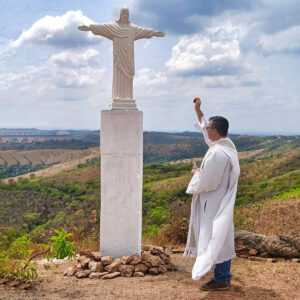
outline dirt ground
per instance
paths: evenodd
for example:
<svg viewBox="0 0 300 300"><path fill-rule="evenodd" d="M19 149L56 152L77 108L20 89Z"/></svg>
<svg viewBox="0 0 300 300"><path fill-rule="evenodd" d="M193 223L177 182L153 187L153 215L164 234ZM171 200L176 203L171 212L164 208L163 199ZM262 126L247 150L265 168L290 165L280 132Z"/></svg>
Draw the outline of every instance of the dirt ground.
<svg viewBox="0 0 300 300"><path fill-rule="evenodd" d="M198 282L191 279L191 271L194 263L194 259L183 258L181 254L176 254L171 256L173 262L177 267L179 271L156 276L147 275L142 278L130 277L132 278L119 277L110 280L92 279L78 279L74 277L63 277L62 272L73 262L66 262L59 265L51 264L50 269L45 269L43 265L38 266L41 282L34 287L26 291L22 291L17 288L10 288L4 285L0 285L0 300L18 300L29 299L33 300L78 299L134 299L149 299L153 300L160 299L167 300L172 299L247 299L251 300L268 299L300 299L300 263L289 261L275 262L277 263L252 261L241 258L234 259L232 263L232 282L230 290L220 292L208 292L200 291L199 286L207 281L211 278L212 272Z"/></svg>

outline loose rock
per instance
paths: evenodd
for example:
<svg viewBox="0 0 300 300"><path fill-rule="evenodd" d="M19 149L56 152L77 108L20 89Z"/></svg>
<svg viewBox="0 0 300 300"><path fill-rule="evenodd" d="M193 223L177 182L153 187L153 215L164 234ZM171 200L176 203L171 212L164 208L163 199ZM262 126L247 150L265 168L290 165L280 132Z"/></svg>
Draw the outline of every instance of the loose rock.
<svg viewBox="0 0 300 300"><path fill-rule="evenodd" d="M177 271L177 267L172 263L169 263L166 267L168 271Z"/></svg>
<svg viewBox="0 0 300 300"><path fill-rule="evenodd" d="M162 259L158 256L151 255L151 253L146 251L142 254L142 260L151 264L152 267L157 267L162 264Z"/></svg>
<svg viewBox="0 0 300 300"><path fill-rule="evenodd" d="M25 283L18 286L18 288L22 290L26 290L31 287L31 284L29 283Z"/></svg>
<svg viewBox="0 0 300 300"><path fill-rule="evenodd" d="M9 287L15 287L19 285L20 283L20 281L12 281L7 284Z"/></svg>
<svg viewBox="0 0 300 300"><path fill-rule="evenodd" d="M159 271L157 267L153 267L149 269L149 274L154 275L158 275L159 273Z"/></svg>
<svg viewBox="0 0 300 300"><path fill-rule="evenodd" d="M101 256L100 252L91 252L91 256L93 260L97 261L101 261L102 255Z"/></svg>
<svg viewBox="0 0 300 300"><path fill-rule="evenodd" d="M249 251L249 255L254 256L256 256L258 252L256 249L250 249Z"/></svg>
<svg viewBox="0 0 300 300"><path fill-rule="evenodd" d="M106 272L92 272L89 276L90 279L101 278L105 275L110 273Z"/></svg>
<svg viewBox="0 0 300 300"><path fill-rule="evenodd" d="M133 276L136 277L144 277L144 273L140 272L135 272Z"/></svg>
<svg viewBox="0 0 300 300"><path fill-rule="evenodd" d="M106 266L105 266L104 270L108 272L112 273L116 271L118 266L121 264L123 264L123 261L121 259L117 259L115 260L110 264Z"/></svg>
<svg viewBox="0 0 300 300"><path fill-rule="evenodd" d="M101 262L104 264L102 265L108 265L112 263L114 259L110 256L104 256L101 258Z"/></svg>
<svg viewBox="0 0 300 300"><path fill-rule="evenodd" d="M0 280L0 284L5 284L10 280L7 278L1 278Z"/></svg>
<svg viewBox="0 0 300 300"><path fill-rule="evenodd" d="M184 249L182 248L174 248L171 250L173 254L184 253Z"/></svg>
<svg viewBox="0 0 300 300"><path fill-rule="evenodd" d="M112 279L118 276L120 276L121 273L119 272L112 272L114 273L110 273L103 276L102 279Z"/></svg>
<svg viewBox="0 0 300 300"><path fill-rule="evenodd" d="M85 250L80 250L79 252L80 256L84 256L89 257L91 256L91 250L89 249L83 249Z"/></svg>
<svg viewBox="0 0 300 300"><path fill-rule="evenodd" d="M148 268L145 264L141 263L136 265L135 264L134 270L135 268L135 274L136 272L140 273L140 272L144 274L148 271Z"/></svg>
<svg viewBox="0 0 300 300"><path fill-rule="evenodd" d="M103 264L101 262L91 261L89 263L89 269L93 272L103 272L104 268Z"/></svg>
<svg viewBox="0 0 300 300"><path fill-rule="evenodd" d="M121 276L127 277L131 277L135 268L133 265L126 265L122 264L124 265L119 265L117 269L118 269L118 270L121 274Z"/></svg>
<svg viewBox="0 0 300 300"><path fill-rule="evenodd" d="M162 274L167 272L167 268L163 265L160 265L158 268L159 273L161 273Z"/></svg>
<svg viewBox="0 0 300 300"><path fill-rule="evenodd" d="M76 270L72 267L70 267L67 269L67 273L66 276L70 277L74 275L75 271Z"/></svg>
<svg viewBox="0 0 300 300"><path fill-rule="evenodd" d="M84 271L79 271L75 273L75 275L78 279L85 278L89 276L91 272L91 270L82 270Z"/></svg>
<svg viewBox="0 0 300 300"><path fill-rule="evenodd" d="M88 268L88 265L91 260L90 258L83 256L82 256L77 259L80 264L80 268L83 269Z"/></svg>
<svg viewBox="0 0 300 300"><path fill-rule="evenodd" d="M141 262L142 261L142 257L141 257L137 254L130 256L132 257L129 264L134 266L135 265Z"/></svg>
<svg viewBox="0 0 300 300"><path fill-rule="evenodd" d="M123 264L129 264L133 257L131 256L124 256L120 259L125 263Z"/></svg>

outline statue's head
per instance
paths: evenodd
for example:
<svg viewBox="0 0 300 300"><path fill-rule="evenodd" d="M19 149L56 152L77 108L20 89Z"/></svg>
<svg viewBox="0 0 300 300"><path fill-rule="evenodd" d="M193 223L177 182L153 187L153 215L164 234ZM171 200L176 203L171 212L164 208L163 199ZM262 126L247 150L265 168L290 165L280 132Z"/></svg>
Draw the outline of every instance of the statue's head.
<svg viewBox="0 0 300 300"><path fill-rule="evenodd" d="M129 18L129 11L127 7L122 7L120 10L120 16L119 20L116 21L119 23L130 23Z"/></svg>

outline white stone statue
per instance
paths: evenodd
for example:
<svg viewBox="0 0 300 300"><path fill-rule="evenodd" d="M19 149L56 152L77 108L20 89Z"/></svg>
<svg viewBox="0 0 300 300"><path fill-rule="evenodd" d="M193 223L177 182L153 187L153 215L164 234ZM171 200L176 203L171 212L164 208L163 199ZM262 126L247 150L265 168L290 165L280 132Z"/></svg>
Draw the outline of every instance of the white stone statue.
<svg viewBox="0 0 300 300"><path fill-rule="evenodd" d="M120 11L120 17L118 21L100 24L96 24L79 26L78 29L82 31L90 31L95 35L99 35L107 38L113 41L113 72L112 95L112 102L125 103L134 102L133 97L133 78L135 73L134 58L134 41L143 38L152 38L153 36L162 37L166 35L163 32L141 27L133 24L129 20L129 9L123 6Z"/></svg>

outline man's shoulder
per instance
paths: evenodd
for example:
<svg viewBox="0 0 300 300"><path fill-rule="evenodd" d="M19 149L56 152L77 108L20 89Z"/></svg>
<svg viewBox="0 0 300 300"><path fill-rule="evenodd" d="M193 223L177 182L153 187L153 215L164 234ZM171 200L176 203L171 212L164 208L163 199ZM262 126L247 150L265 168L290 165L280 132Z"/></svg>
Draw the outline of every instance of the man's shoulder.
<svg viewBox="0 0 300 300"><path fill-rule="evenodd" d="M217 145L213 145L215 146L210 147L209 152L207 156L207 158L209 158L219 160L227 160L231 158L226 154L226 153L222 147Z"/></svg>

